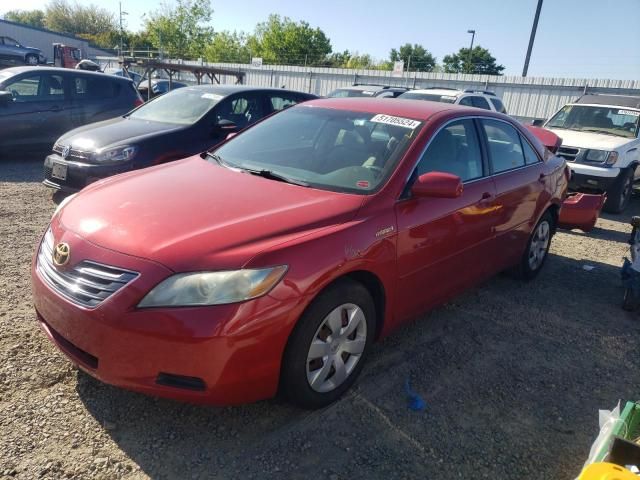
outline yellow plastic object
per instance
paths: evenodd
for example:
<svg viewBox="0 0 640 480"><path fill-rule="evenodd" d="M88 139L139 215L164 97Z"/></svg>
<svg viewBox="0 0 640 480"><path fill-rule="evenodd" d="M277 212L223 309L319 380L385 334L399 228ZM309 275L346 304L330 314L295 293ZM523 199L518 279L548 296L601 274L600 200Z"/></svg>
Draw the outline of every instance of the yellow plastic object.
<svg viewBox="0 0 640 480"><path fill-rule="evenodd" d="M583 470L578 480L638 480L640 477L637 476L630 471L621 466L604 462L591 464Z"/></svg>

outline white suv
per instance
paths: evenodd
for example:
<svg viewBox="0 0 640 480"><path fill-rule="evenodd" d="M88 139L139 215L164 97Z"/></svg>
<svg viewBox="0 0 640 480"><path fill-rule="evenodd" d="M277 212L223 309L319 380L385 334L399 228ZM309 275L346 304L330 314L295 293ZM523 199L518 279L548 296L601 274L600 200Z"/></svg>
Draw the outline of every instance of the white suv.
<svg viewBox="0 0 640 480"><path fill-rule="evenodd" d="M543 126L562 138L562 144L558 151L558 155L566 159L572 171L570 188L579 191L606 191L607 199L604 210L614 213L620 213L627 207L633 191L633 183L640 178L640 141L639 137L640 121L640 97L613 95L597 95L590 94L581 96L576 102L565 105Z"/></svg>
<svg viewBox="0 0 640 480"><path fill-rule="evenodd" d="M402 94L397 98L404 99L412 99L432 101L455 104L474 107L506 114L506 110L501 100L493 92L473 89L462 90L443 88L429 88L425 89L415 89Z"/></svg>

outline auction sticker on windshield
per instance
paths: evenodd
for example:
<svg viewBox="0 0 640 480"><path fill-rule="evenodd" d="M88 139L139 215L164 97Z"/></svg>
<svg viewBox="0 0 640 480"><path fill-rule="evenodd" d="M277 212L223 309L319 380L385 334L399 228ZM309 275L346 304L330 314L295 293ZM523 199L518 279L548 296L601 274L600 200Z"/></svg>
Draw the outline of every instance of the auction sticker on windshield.
<svg viewBox="0 0 640 480"><path fill-rule="evenodd" d="M418 127L422 122L410 119L382 114L377 114L370 120L371 122L382 123L412 129L412 130Z"/></svg>

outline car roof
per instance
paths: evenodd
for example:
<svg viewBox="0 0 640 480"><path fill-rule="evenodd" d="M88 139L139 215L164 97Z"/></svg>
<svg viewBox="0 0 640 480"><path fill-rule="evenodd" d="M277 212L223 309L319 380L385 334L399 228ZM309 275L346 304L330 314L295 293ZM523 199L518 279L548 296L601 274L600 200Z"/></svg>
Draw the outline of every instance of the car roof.
<svg viewBox="0 0 640 480"><path fill-rule="evenodd" d="M601 94L585 94L575 101L574 104L593 105L603 105L617 107L628 107L638 109L640 108L640 96Z"/></svg>
<svg viewBox="0 0 640 480"><path fill-rule="evenodd" d="M423 94L435 95L450 96L457 96L461 95L465 93L464 91L455 89L439 88L428 88L424 89L416 89L408 91L412 93Z"/></svg>
<svg viewBox="0 0 640 480"><path fill-rule="evenodd" d="M360 85L356 85L339 87L334 90L364 91L376 92L385 91L406 91L409 89L405 87L392 86L374 85L369 85L364 84Z"/></svg>
<svg viewBox="0 0 640 480"><path fill-rule="evenodd" d="M276 88L254 86L242 85L230 85L208 84L202 84L200 85L188 85L188 87L198 89L209 93L213 93L226 96L234 94L234 93L251 91L270 92L276 93L281 92L288 92L305 95L311 98L317 98L317 96L312 94L292 90ZM168 79L157 79L160 80L164 80L168 82Z"/></svg>
<svg viewBox="0 0 640 480"><path fill-rule="evenodd" d="M131 82L130 78L121 77L100 72L95 72L84 70L55 67L43 66L20 66L18 67L12 67L1 70L4 72L10 72L16 75L23 73L34 72L59 73L72 73L75 75L81 75L106 77L115 81Z"/></svg>
<svg viewBox="0 0 640 480"><path fill-rule="evenodd" d="M428 101L411 101L407 99L347 97L341 98L328 98L312 100L301 104L295 108L307 107L314 108L331 108L339 110L344 110L406 117L414 119L425 120L438 113L450 110L458 111L462 114L483 115L495 117L495 113L488 110L481 110L477 108L469 107L445 103Z"/></svg>

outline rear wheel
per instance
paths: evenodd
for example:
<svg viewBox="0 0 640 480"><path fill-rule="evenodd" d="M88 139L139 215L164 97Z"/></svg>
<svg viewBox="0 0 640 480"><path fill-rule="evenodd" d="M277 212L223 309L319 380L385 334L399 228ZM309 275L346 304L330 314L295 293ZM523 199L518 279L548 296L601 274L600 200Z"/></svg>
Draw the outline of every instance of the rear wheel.
<svg viewBox="0 0 640 480"><path fill-rule="evenodd" d="M289 400L305 408L320 408L333 402L351 387L361 370L369 347L373 339L376 323L374 303L367 289L359 283L347 279L336 282L316 298L301 317L289 340L283 360L281 388Z"/></svg>
<svg viewBox="0 0 640 480"><path fill-rule="evenodd" d="M553 216L548 210L538 222L532 233L528 242L527 247L521 259L518 275L525 280L533 279L540 271L546 260L554 230L555 222Z"/></svg>
<svg viewBox="0 0 640 480"><path fill-rule="evenodd" d="M612 188L607 191L607 200L604 206L604 210L611 213L620 213L625 210L631 198L633 192L634 168L629 168L622 171L616 180Z"/></svg>
<svg viewBox="0 0 640 480"><path fill-rule="evenodd" d="M25 63L28 65L37 65L38 63L38 56L33 54L30 54L26 55Z"/></svg>

